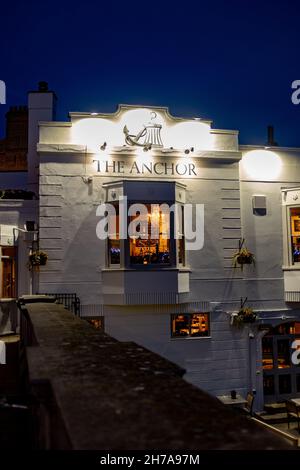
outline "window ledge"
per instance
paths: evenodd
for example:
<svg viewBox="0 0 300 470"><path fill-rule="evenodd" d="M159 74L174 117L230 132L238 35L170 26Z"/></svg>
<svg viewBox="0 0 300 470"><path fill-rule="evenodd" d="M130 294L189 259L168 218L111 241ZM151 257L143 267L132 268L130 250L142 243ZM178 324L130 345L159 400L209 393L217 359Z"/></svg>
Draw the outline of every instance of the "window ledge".
<svg viewBox="0 0 300 470"><path fill-rule="evenodd" d="M100 269L103 272L112 272L116 271L129 272L141 272L139 271L148 272L158 272L164 271L164 272L168 271L175 272L191 272L191 268L179 267L143 267L141 264L141 267L137 268L112 267L108 267Z"/></svg>
<svg viewBox="0 0 300 470"><path fill-rule="evenodd" d="M173 341L190 341L207 339L211 339L213 337L209 336L204 336L200 337L201 336L197 337L174 337L170 338L172 342Z"/></svg>
<svg viewBox="0 0 300 470"><path fill-rule="evenodd" d="M300 271L300 264L299 262L299 266L294 265L286 266L282 266L282 270L285 271Z"/></svg>

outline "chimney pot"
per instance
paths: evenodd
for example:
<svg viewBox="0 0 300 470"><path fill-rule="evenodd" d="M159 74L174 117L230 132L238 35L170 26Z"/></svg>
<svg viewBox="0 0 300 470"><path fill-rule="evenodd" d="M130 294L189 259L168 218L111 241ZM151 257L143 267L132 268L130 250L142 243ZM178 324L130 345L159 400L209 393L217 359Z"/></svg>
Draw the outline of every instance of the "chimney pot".
<svg viewBox="0 0 300 470"><path fill-rule="evenodd" d="M267 129L268 137L267 145L273 147L271 146L276 146L278 145L276 141L275 143L274 136L274 127L273 125L269 125Z"/></svg>
<svg viewBox="0 0 300 470"><path fill-rule="evenodd" d="M41 92L47 92L48 90L48 83L45 81L40 81L38 84L38 91Z"/></svg>

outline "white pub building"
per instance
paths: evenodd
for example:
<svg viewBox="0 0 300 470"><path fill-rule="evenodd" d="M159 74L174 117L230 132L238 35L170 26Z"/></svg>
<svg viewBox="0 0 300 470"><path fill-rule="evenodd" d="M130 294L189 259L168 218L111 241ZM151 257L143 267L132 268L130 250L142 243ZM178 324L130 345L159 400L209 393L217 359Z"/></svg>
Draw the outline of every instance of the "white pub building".
<svg viewBox="0 0 300 470"><path fill-rule="evenodd" d="M240 146L237 130L213 129L212 122L198 118L188 119L171 116L167 108L121 105L113 114L72 112L68 122L54 121L56 96L44 85L38 91L29 93L28 170L22 188L39 195L37 200L0 199L2 297L6 297L4 277L8 258L15 273L15 296L32 293L76 293L81 302L81 316L104 322L106 332L121 341L134 341L180 365L186 370L185 379L214 395L228 394L232 389L245 396L248 391L256 390L255 409L262 409L264 404L300 395L300 368L295 360L295 341L300 334L300 149L277 147L270 132L267 146ZM155 235L143 225L143 236L122 238L119 233L140 214L130 212L132 204L144 204L148 221L156 217L159 229ZM98 207L109 202L114 209L115 232L107 239L100 239L96 232L100 220ZM189 213L184 207L201 207L200 243L197 249L185 238L185 225L197 224L196 210ZM39 249L48 255L47 264L36 269L28 270L28 258L36 242ZM178 209L167 218L159 209L160 204L176 204ZM126 199L129 211L121 221L120 202ZM1 190L8 190L7 183L6 173L0 173ZM27 220L35 223L36 235L30 236ZM170 230L170 238L162 236Z"/></svg>

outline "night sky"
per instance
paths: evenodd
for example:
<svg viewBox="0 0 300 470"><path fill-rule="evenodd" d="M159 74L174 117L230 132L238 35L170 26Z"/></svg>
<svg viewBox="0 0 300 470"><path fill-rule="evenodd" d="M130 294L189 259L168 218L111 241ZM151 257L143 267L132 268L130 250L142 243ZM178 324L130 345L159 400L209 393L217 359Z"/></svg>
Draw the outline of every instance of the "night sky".
<svg viewBox="0 0 300 470"><path fill-rule="evenodd" d="M26 91L36 88L38 80L46 80L58 96L58 120L66 120L69 111L87 111L114 112L118 103L157 105L168 106L173 115L191 117L197 116L213 119L215 128L240 129L240 142L244 144L265 144L267 124L274 124L277 142L283 146L300 146L300 105L296 106L291 103L291 82L300 78L300 11L299 2L291 1L226 0L173 2L161 0L121 1L51 1L16 1L1 3L0 11L1 23L1 48L0 79L5 80L7 87L7 105L26 104ZM0 105L0 135L4 134L4 116L7 106Z"/></svg>

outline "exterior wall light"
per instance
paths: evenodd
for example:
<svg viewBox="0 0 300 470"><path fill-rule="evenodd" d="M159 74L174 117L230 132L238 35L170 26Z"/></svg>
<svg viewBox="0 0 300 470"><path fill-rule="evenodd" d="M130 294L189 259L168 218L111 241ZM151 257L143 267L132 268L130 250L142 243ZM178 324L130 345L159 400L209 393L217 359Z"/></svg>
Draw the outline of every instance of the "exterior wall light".
<svg viewBox="0 0 300 470"><path fill-rule="evenodd" d="M106 148L107 146L107 144L105 141L100 147L100 148L103 152Z"/></svg>
<svg viewBox="0 0 300 470"><path fill-rule="evenodd" d="M279 177L282 169L282 161L279 156L275 152L267 150L254 150L246 153L243 157L241 162L242 166L246 173L248 177L252 178L259 181L264 180L273 180Z"/></svg>
<svg viewBox="0 0 300 470"><path fill-rule="evenodd" d="M190 152L194 152L194 147L190 147L189 149L185 149L184 152L185 154L189 154Z"/></svg>

